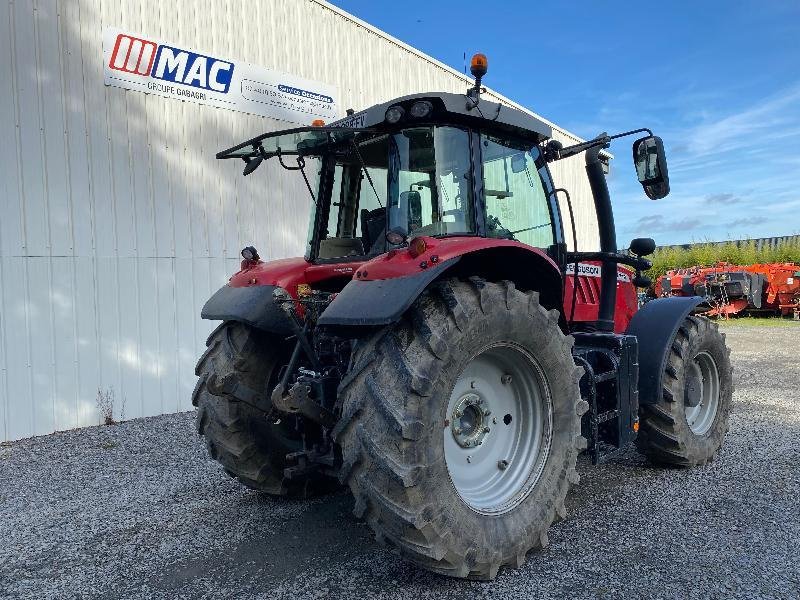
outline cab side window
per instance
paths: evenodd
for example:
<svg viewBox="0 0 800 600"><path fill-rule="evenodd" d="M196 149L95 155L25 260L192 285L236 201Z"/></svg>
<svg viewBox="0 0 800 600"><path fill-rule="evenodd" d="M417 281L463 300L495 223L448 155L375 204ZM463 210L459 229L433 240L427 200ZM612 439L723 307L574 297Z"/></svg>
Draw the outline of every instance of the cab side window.
<svg viewBox="0 0 800 600"><path fill-rule="evenodd" d="M516 240L535 247L546 248L554 243L554 232L548 198L536 164L539 154L538 147L515 144L482 135L482 155L487 236Z"/></svg>

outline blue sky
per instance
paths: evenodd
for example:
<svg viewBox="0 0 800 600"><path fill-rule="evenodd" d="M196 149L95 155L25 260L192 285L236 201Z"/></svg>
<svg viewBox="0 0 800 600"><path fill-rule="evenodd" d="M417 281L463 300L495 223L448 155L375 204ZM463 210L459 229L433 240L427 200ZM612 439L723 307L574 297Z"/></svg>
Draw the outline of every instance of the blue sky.
<svg viewBox="0 0 800 600"><path fill-rule="evenodd" d="M578 0L570 2L510 1L493 3L451 0L390 2L369 0L332 0L338 6L445 63L462 71L464 53L484 52L490 58L486 84L582 137L592 137L601 131L616 132L647 126L664 139L667 148L672 194L660 201L648 200L636 182L630 158L630 139L617 140L611 149L615 156L610 183L620 244L636 236L653 236L660 244L782 235L800 233L800 2L796 0L729 1L605 2Z"/></svg>

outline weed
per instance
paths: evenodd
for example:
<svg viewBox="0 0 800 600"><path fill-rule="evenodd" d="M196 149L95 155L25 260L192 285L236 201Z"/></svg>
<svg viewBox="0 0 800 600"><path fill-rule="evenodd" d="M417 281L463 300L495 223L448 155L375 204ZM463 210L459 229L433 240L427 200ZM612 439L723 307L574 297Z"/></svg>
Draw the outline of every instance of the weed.
<svg viewBox="0 0 800 600"><path fill-rule="evenodd" d="M96 401L101 424L110 425L116 424L114 417L114 405L115 397L113 388L109 388L104 391L100 388L98 388ZM124 409L124 401L123 403L123 411Z"/></svg>

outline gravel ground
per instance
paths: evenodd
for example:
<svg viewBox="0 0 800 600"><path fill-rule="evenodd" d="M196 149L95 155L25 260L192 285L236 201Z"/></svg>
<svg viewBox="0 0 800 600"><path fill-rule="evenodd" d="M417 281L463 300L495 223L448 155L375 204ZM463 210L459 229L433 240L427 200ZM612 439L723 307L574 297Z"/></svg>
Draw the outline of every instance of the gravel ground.
<svg viewBox="0 0 800 600"><path fill-rule="evenodd" d="M191 412L27 439L0 448L0 597L27 598L101 597L194 598L204 597L311 598L376 597L451 598L499 597L800 598L800 531L798 445L800 418L798 348L800 325L789 323L780 327L726 327L733 353L737 388L730 432L720 457L711 465L688 470L653 469L632 450L600 467L580 466L582 481L568 499L569 518L551 529L549 548L531 555L523 569L504 572L492 583L466 582L438 577L405 564L373 541L367 526L351 517L351 498L344 492L312 501L277 501L240 487L211 462L195 436Z"/></svg>

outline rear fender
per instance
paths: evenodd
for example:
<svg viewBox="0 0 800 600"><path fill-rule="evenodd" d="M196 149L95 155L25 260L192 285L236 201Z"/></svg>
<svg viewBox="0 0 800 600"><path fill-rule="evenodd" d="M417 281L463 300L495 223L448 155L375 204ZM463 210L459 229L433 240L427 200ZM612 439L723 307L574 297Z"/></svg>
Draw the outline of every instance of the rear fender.
<svg viewBox="0 0 800 600"><path fill-rule="evenodd" d="M478 276L492 281L511 280L519 289L540 291L540 303L547 309L556 308L562 313L561 299L563 291L561 274L555 263L542 251L508 240L471 239L466 244L463 238L435 240L424 254L409 260L408 252L403 250L381 256L363 265L353 280L346 285L320 317L318 324L322 326L380 326L396 322L431 283L442 278Z"/></svg>
<svg viewBox="0 0 800 600"><path fill-rule="evenodd" d="M235 287L226 284L216 292L204 305L201 314L202 319L230 321L238 321L265 331L276 333L282 335L290 335L294 332L291 324L285 313L273 301L273 293L279 286L267 285L261 285L249 287Z"/></svg>
<svg viewBox="0 0 800 600"><path fill-rule="evenodd" d="M639 405L654 404L660 401L662 396L663 375L672 343L680 326L693 309L704 302L704 298L698 296L686 297L673 296L649 301L634 315L629 324L626 333L637 337L638 344L639 380Z"/></svg>
<svg viewBox="0 0 800 600"><path fill-rule="evenodd" d="M228 284L219 289L205 304L201 313L202 319L230 321L238 321L265 331L287 336L295 332L286 314L273 300L274 291L280 288L294 298L298 298L298 286L303 285L338 287L346 284L360 264L356 262L314 265L301 258L288 258L253 264L242 263L242 269L231 277Z"/></svg>

